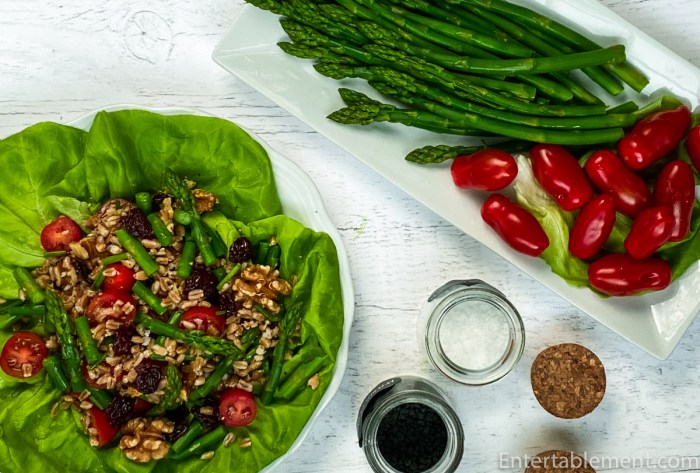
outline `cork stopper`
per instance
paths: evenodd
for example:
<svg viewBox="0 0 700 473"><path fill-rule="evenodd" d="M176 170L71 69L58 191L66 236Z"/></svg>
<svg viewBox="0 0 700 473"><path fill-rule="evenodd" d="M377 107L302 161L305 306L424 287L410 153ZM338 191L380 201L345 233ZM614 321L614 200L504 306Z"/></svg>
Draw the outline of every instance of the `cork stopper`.
<svg viewBox="0 0 700 473"><path fill-rule="evenodd" d="M546 349L539 354L534 361L531 370L531 383L534 394L541 406L548 412L555 416L566 419L572 419L579 418L593 411L601 401L604 395L606 386L606 379L605 370L599 358L588 349L580 345L568 343L553 346Z"/></svg>
<svg viewBox="0 0 700 473"><path fill-rule="evenodd" d="M550 450L541 453L531 459L524 473L596 473L584 458L572 452L557 450Z"/></svg>

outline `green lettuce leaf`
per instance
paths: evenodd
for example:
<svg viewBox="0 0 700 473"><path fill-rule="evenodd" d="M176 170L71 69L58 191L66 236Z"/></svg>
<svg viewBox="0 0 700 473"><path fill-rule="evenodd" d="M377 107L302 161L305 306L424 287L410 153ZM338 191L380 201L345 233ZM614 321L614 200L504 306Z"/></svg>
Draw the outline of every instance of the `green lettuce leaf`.
<svg viewBox="0 0 700 473"><path fill-rule="evenodd" d="M550 246L540 255L554 272L572 285L578 287L590 286L587 275L588 263L573 256L568 249L570 232L577 213L562 210L535 179L529 158L520 155L516 157L518 164L518 174L514 186L517 202L532 213L541 224L550 241ZM686 238L679 242L667 243L655 254L668 261L671 267L673 280L679 277L700 260L700 204L696 202L692 218L691 230ZM611 235L603 246L603 252L620 253L625 252L624 241L629 233L632 222L630 218L618 212Z"/></svg>
<svg viewBox="0 0 700 473"><path fill-rule="evenodd" d="M569 234L574 221L574 214L561 209L553 198L547 194L535 179L529 159L520 154L517 158L518 166L518 175L514 186L518 203L529 211L537 218L550 241L548 248L543 252L541 256L551 268L553 272L566 280L569 284L579 287L588 285L587 263L573 256L569 250Z"/></svg>
<svg viewBox="0 0 700 473"><path fill-rule="evenodd" d="M237 442L227 448L220 447L211 461L195 458L176 462L166 459L141 465L130 461L115 447L96 449L91 447L73 410L61 410L51 417L52 406L62 398L42 373L38 382L28 383L0 376L0 470L4 473L38 471L45 473L84 472L250 472L258 471L287 451L302 430L329 385L343 331L343 310L337 253L331 238L326 234L313 231L282 215L269 159L263 148L235 124L215 118L190 116L164 116L142 111L122 111L98 114L89 132L51 123L40 124L0 141L0 159L12 175L0 182L0 298L16 298L18 289L10 271L15 264L30 267L43 263L39 235L43 226L63 212L76 219L84 218L97 205L112 197L133 197L137 191L160 189L166 168L196 181L199 187L212 191L220 198L219 212L211 212L204 220L230 244L232 225L255 242L275 236L281 247L281 275L299 278L290 298L303 306L301 357L324 359L318 390L305 389L294 399L260 407L256 420L248 427L236 429L237 439L251 438L251 448L241 448ZM0 343L10 336L0 332Z"/></svg>

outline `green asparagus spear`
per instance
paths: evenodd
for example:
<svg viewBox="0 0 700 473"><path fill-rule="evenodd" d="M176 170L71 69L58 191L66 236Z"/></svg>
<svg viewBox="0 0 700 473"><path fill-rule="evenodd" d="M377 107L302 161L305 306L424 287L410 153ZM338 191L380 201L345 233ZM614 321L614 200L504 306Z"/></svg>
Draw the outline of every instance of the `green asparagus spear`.
<svg viewBox="0 0 700 473"><path fill-rule="evenodd" d="M165 375L167 382L164 395L159 403L149 410L147 414L151 416L162 416L166 411L174 408L179 405L178 399L182 388L182 381L179 370L175 365L169 363L167 366Z"/></svg>
<svg viewBox="0 0 700 473"><path fill-rule="evenodd" d="M176 460L188 457L189 456L200 455L221 445L225 437L231 431L226 427L221 425L210 432L197 439L186 448L179 452L175 452L170 458Z"/></svg>
<svg viewBox="0 0 700 473"><path fill-rule="evenodd" d="M171 246L174 240L174 237L163 221L157 213L151 213L147 215L147 219L151 225L153 231L156 237L162 246Z"/></svg>
<svg viewBox="0 0 700 473"><path fill-rule="evenodd" d="M145 328L156 334L179 340L189 345L214 354L219 354L227 356L233 356L239 359L244 355L244 352L231 342L225 339L204 335L201 331L180 329L163 321L154 318L142 313L137 313L135 320L136 323L144 325Z"/></svg>
<svg viewBox="0 0 700 473"><path fill-rule="evenodd" d="M361 77L373 83L384 82L404 90L410 95L420 95L454 109L466 111L510 123L540 128L567 129L594 129L614 127L624 127L632 125L637 121L636 115L630 114L625 115L617 114L583 117L544 117L523 115L501 110L497 110L467 101L455 95L450 95L417 80L406 74L382 67L356 67L329 65L328 67L344 69L346 75L354 77ZM402 100L402 96L396 99Z"/></svg>
<svg viewBox="0 0 700 473"><path fill-rule="evenodd" d="M540 31L545 31L552 36L576 49L599 49L599 45L581 34L552 19L519 5L512 4L502 0L446 0L450 3L458 4L476 4L501 13L531 28ZM646 77L629 63L609 64L606 68L639 93L649 82Z"/></svg>
<svg viewBox="0 0 700 473"><path fill-rule="evenodd" d="M20 287L24 292L29 301L33 304L36 305L43 303L45 298L45 292L39 285L31 273L27 268L19 267L14 267L13 274L14 278Z"/></svg>
<svg viewBox="0 0 700 473"><path fill-rule="evenodd" d="M103 361L106 356L106 354L100 352L95 340L92 335L88 321L85 315L75 318L74 323L78 337L79 343L88 364L91 367L96 365Z"/></svg>
<svg viewBox="0 0 700 473"><path fill-rule="evenodd" d="M163 315L167 312L168 308L162 304L162 301L145 285L140 281L136 281L132 288L133 293L159 315Z"/></svg>
<svg viewBox="0 0 700 473"><path fill-rule="evenodd" d="M146 215L152 214L152 201L151 194L147 192L138 192L135 196L135 202L137 207Z"/></svg>
<svg viewBox="0 0 700 473"><path fill-rule="evenodd" d="M183 210L190 212L192 219L190 226L191 234L199 249L201 255L206 266L211 266L216 260L216 256L211 246L206 230L196 209L194 199L192 193L182 180L176 177L171 171L166 174L166 182L168 187L175 198L179 200Z"/></svg>
<svg viewBox="0 0 700 473"><path fill-rule="evenodd" d="M195 420L194 420L186 432L172 444L171 449L172 454L168 458L172 458L178 454L186 450L197 438L203 434L205 430L201 423Z"/></svg>
<svg viewBox="0 0 700 473"><path fill-rule="evenodd" d="M128 259L129 255L128 253L124 252L125 253L121 253L109 256L102 259L101 262L102 266L105 267L111 264L123 261L124 260Z"/></svg>
<svg viewBox="0 0 700 473"><path fill-rule="evenodd" d="M261 402L268 406L274 399L280 380L282 369L284 362L284 357L289 339L293 334L302 316L301 307L298 305L293 305L285 310L285 316L280 324L279 339L277 344L273 352L272 363L269 374L261 395Z"/></svg>
<svg viewBox="0 0 700 473"><path fill-rule="evenodd" d="M108 390L104 389L98 389L90 387L86 387L90 393L91 402L100 409L103 410L107 407L112 400L112 396Z"/></svg>
<svg viewBox="0 0 700 473"><path fill-rule="evenodd" d="M65 364L68 377L70 380L73 392L82 392L86 387L85 381L82 374L79 351L73 338L70 319L59 296L52 291L46 291L46 300L47 314L56 328L56 333L61 349L61 356Z"/></svg>
<svg viewBox="0 0 700 473"><path fill-rule="evenodd" d="M192 238L188 235L185 240L178 264L176 273L179 278L186 279L190 276L195 260L197 249L197 245Z"/></svg>
<svg viewBox="0 0 700 473"><path fill-rule="evenodd" d="M469 155L482 150L491 148L500 149L510 153L521 152L528 151L534 144L527 141L508 141L506 142L492 145L470 146L428 145L411 151L405 158L408 161L420 164L434 164L443 162L461 155Z"/></svg>
<svg viewBox="0 0 700 473"><path fill-rule="evenodd" d="M142 244L125 230L120 228L113 232L126 251L133 257L136 262L147 275L150 276L154 274L159 270L159 266Z"/></svg>
<svg viewBox="0 0 700 473"><path fill-rule="evenodd" d="M319 371L323 366L326 361L322 358L316 358L299 367L291 373L287 379L280 386L278 390L278 396L283 399L287 400L292 399L307 386L309 379Z"/></svg>
<svg viewBox="0 0 700 473"><path fill-rule="evenodd" d="M61 392L68 392L70 388L70 382L63 371L60 362L56 356L51 355L43 360L43 365L51 380L55 388Z"/></svg>
<svg viewBox="0 0 700 473"><path fill-rule="evenodd" d="M625 133L622 128L612 128L588 130L568 130L564 131L541 128L536 128L508 123L472 113L455 110L433 101L416 96L407 96L397 89L382 83L373 83L374 87L388 95L401 96L402 101L429 111L449 120L456 126L474 127L504 136L533 142L569 145L597 144L617 142ZM329 118L340 123L355 123L358 109L362 112L363 124L374 119L370 117L373 113L377 115L376 119L381 119L381 111L364 106L355 106L342 109L332 113Z"/></svg>

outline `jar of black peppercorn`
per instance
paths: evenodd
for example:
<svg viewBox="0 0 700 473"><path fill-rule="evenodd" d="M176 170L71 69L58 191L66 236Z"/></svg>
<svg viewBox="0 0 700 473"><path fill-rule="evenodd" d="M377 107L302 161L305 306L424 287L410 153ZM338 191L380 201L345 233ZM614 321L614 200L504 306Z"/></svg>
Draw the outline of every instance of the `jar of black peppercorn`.
<svg viewBox="0 0 700 473"><path fill-rule="evenodd" d="M458 417L438 388L432 383L422 378L414 376L390 378L376 386L365 399L360 409L357 423L359 444L363 448L371 468L378 473L450 473L456 471L463 455L464 441L463 429Z"/></svg>

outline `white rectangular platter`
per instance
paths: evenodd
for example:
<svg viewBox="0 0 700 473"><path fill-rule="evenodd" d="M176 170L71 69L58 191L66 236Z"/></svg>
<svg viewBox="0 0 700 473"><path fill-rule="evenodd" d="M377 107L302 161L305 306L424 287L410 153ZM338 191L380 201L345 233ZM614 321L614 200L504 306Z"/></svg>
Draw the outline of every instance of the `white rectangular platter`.
<svg viewBox="0 0 700 473"><path fill-rule="evenodd" d="M588 289L572 287L553 273L543 261L518 254L505 245L479 217L482 197L461 191L451 184L448 166L421 166L403 161L405 155L413 149L429 144L465 143L465 138L441 136L397 125L382 124L365 127L340 125L327 119L328 114L344 106L337 92L339 86L349 86L376 96L363 82L351 80L337 81L323 77L312 68L312 62L288 56L275 43L288 39L279 25L277 15L246 5L215 49L213 57L218 64L330 139L430 209L504 258L601 323L659 359L667 359L700 308L700 267L697 263L681 278L664 291L637 297L601 298ZM595 0L531 0L517 2L546 14L584 33L604 46L619 43L626 45L628 60L649 76L650 82L644 92L652 96L668 92L686 101L695 110L700 102L700 70L634 27ZM615 100L619 103L634 96L627 91Z"/></svg>

